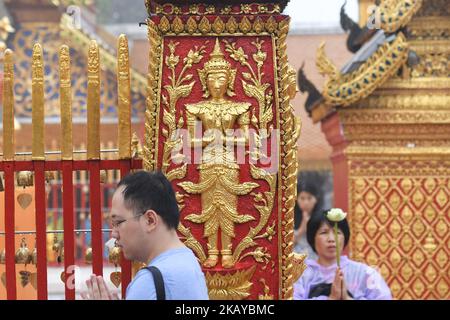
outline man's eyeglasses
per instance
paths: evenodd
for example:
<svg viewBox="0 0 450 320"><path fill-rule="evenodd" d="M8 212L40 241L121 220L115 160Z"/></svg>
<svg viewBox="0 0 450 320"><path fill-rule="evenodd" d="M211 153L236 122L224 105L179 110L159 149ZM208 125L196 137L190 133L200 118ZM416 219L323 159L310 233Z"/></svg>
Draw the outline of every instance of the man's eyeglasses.
<svg viewBox="0 0 450 320"><path fill-rule="evenodd" d="M135 218L138 218L145 214L147 211L144 212L138 215L134 215L133 217L126 219L118 221L112 221L111 219L111 224L112 228L119 228L119 226L125 222Z"/></svg>

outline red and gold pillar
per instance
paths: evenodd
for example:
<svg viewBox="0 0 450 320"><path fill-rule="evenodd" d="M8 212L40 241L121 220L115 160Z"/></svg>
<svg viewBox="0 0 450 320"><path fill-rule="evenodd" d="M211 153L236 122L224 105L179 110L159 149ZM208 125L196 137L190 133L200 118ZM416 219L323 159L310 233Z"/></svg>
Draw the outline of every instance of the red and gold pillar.
<svg viewBox="0 0 450 320"><path fill-rule="evenodd" d="M186 245L194 251L203 266L211 299L292 299L292 285L302 270L302 260L293 255L293 210L295 201L297 165L296 144L299 134L300 125L294 114L290 101L296 93L295 72L289 67L286 54L286 41L290 17L280 14L285 4L281 1L227 1L202 3L194 1L149 1L147 5L149 10L148 29L151 47L150 55L145 148L145 169L161 169L173 184L181 211L181 221L179 232Z"/></svg>

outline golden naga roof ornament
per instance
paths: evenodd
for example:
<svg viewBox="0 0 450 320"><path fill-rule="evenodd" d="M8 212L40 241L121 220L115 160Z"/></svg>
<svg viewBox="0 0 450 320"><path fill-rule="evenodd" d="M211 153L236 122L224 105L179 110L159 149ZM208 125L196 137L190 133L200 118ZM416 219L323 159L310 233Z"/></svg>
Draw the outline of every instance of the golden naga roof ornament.
<svg viewBox="0 0 450 320"><path fill-rule="evenodd" d="M379 9L379 16L381 21L380 29L384 30L385 33L393 33L406 26L421 7L423 3L423 0L382 0Z"/></svg>
<svg viewBox="0 0 450 320"><path fill-rule="evenodd" d="M377 49L368 60L363 63L355 70L349 73L341 74L325 54L323 44L319 48L316 64L321 74L328 75L329 77L325 84L322 94L326 104L334 106L348 106L368 96L392 76L407 60L409 47L404 35L400 32L392 42L386 42Z"/></svg>
<svg viewBox="0 0 450 320"><path fill-rule="evenodd" d="M325 52L325 42L322 42L319 47L317 51L316 65L321 75L330 77L332 79L338 79L342 76L337 68L327 56Z"/></svg>

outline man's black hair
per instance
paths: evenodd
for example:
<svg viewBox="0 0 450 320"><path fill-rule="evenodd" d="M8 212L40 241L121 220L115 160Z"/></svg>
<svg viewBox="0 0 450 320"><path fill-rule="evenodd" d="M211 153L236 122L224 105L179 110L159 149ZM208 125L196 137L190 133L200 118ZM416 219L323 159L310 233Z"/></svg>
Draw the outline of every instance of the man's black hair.
<svg viewBox="0 0 450 320"><path fill-rule="evenodd" d="M132 210L134 215L138 215L143 213L148 210L154 210L162 219L170 229L177 229L179 223L180 215L174 191L168 179L159 171L152 172L142 171L127 175L119 182L118 187L124 186L123 194L125 205L127 208Z"/></svg>
<svg viewBox="0 0 450 320"><path fill-rule="evenodd" d="M334 227L334 222L327 219L327 214L329 210L326 210L320 213L312 215L307 224L307 231L306 229L307 240L312 249L317 253L315 246L315 237L317 232L323 223L327 223L330 227ZM347 219L338 222L338 228L343 232L344 238L344 248L348 244L350 237L350 230L349 225Z"/></svg>

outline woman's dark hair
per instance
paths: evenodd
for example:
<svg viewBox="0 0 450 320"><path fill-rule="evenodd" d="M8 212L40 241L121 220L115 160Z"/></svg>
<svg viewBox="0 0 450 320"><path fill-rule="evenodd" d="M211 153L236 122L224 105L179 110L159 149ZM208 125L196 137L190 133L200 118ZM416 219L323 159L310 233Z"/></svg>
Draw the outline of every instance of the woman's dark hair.
<svg viewBox="0 0 450 320"><path fill-rule="evenodd" d="M125 206L133 211L134 215L138 215L150 209L156 212L170 229L177 229L179 223L180 215L174 191L170 183L163 173L157 171L153 172L139 171L138 172L130 174L125 177L119 182L118 187L124 186L123 194Z"/></svg>
<svg viewBox="0 0 450 320"><path fill-rule="evenodd" d="M310 179L302 179L300 178L297 183L297 199L301 192L307 192L316 198L316 203L311 213L311 216L319 212L322 208L322 198L320 187ZM294 211L294 229L297 230L300 226L302 222L303 216L302 211L299 205L298 206L298 201L296 201Z"/></svg>
<svg viewBox="0 0 450 320"><path fill-rule="evenodd" d="M308 243L313 249L317 253L315 246L315 237L318 230L321 227L323 223L327 223L330 227L334 227L334 222L327 219L327 214L329 210L326 210L318 214L312 215L309 221L308 221L306 233ZM347 219L338 222L338 228L343 232L344 236L344 248L348 244L350 237L350 230L349 225Z"/></svg>

